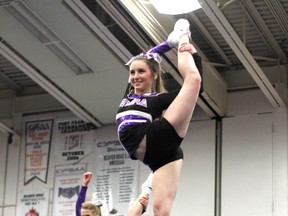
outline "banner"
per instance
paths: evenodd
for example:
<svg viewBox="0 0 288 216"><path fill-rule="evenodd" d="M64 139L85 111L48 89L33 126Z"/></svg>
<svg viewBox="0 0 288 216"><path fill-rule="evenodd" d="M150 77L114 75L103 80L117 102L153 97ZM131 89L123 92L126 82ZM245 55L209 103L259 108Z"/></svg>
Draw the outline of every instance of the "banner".
<svg viewBox="0 0 288 216"><path fill-rule="evenodd" d="M93 151L95 132L96 127L90 123L85 123L84 121L75 119L66 119L57 121L54 133L55 153L58 157L66 161L78 162L89 154Z"/></svg>
<svg viewBox="0 0 288 216"><path fill-rule="evenodd" d="M109 215L122 216L127 215L128 209L131 203L136 199L138 195L136 189L136 185L138 181L138 162L130 159L127 153L119 142L118 140L108 140L96 143L96 169L94 173L96 174L96 190L92 196L92 200L97 201L101 201L103 205L102 208L102 215Z"/></svg>
<svg viewBox="0 0 288 216"><path fill-rule="evenodd" d="M24 184L27 184L35 178L37 178L45 184L47 180L48 166L50 150L53 120L45 120L41 121L25 122L25 175Z"/></svg>
<svg viewBox="0 0 288 216"><path fill-rule="evenodd" d="M87 167L87 164L78 164L76 165L67 165L55 166L54 183L53 207L53 216L75 216L75 207L80 188L82 181L83 175L86 171Z"/></svg>
<svg viewBox="0 0 288 216"><path fill-rule="evenodd" d="M49 190L47 189L31 189L29 190L25 190L21 191L18 193L17 212L17 216L48 216L48 212L49 212L48 208L49 204Z"/></svg>

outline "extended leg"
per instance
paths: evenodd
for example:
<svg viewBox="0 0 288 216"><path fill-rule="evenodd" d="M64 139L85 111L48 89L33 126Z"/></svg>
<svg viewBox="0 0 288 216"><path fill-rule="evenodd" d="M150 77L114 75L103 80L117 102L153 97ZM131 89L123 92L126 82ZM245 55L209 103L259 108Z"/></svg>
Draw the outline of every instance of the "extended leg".
<svg viewBox="0 0 288 216"><path fill-rule="evenodd" d="M183 84L180 91L178 95L170 105L164 114L163 117L167 119L173 126L177 132L180 137L184 137L185 136L193 113L198 97L201 84L201 77L197 68L194 61L193 57L189 51L180 52L181 48L189 43L189 37L187 34L183 34L179 39L178 62L178 68L181 75L183 79ZM182 22L181 25L177 27L184 30L181 32L187 32L187 25L189 27L189 23ZM175 26L178 24L176 22Z"/></svg>

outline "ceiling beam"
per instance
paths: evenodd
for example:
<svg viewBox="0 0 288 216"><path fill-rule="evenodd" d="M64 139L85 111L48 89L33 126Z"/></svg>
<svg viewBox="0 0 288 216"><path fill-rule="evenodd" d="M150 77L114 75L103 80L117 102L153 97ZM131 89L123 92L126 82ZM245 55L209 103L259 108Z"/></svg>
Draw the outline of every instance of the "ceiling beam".
<svg viewBox="0 0 288 216"><path fill-rule="evenodd" d="M63 0L62 3L76 14L77 18L82 21L91 32L106 44L118 57L120 59L124 62L126 62L131 58L131 54L130 53L111 33L106 26L103 25L100 20L95 17L95 16L81 1L77 0Z"/></svg>
<svg viewBox="0 0 288 216"><path fill-rule="evenodd" d="M104 0L97 0L98 4L106 11L121 28L122 29L126 32L127 35L131 35L132 36L131 39L140 47L144 50L148 50L150 48L147 43L143 38L144 36L140 34L139 33L137 30L131 23L127 18L128 17L123 16L123 9L118 7L110 1ZM123 5L119 6L121 7Z"/></svg>
<svg viewBox="0 0 288 216"><path fill-rule="evenodd" d="M16 132L0 121L0 131L1 131L8 135L11 134L17 136L19 136Z"/></svg>
<svg viewBox="0 0 288 216"><path fill-rule="evenodd" d="M212 36L206 28L199 19L195 13L190 13L189 15L191 18L195 23L201 32L206 38L214 49L220 56L224 61L225 62L227 67L230 67L232 64L230 60L225 53Z"/></svg>
<svg viewBox="0 0 288 216"><path fill-rule="evenodd" d="M83 121L92 123L93 124L97 127L101 127L103 126L101 122L100 122L80 105L71 98L68 96L60 89L52 83L38 71L25 61L12 50L2 42L0 42L0 54L2 55L8 60L12 63L35 82L66 107Z"/></svg>
<svg viewBox="0 0 288 216"><path fill-rule="evenodd" d="M80 56L78 53L77 53L48 26L31 8L22 1L14 1L2 8L4 8L7 11L13 16L29 30L41 43L47 47L75 72L76 74L91 73L93 72L91 68L87 64Z"/></svg>
<svg viewBox="0 0 288 216"><path fill-rule="evenodd" d="M256 25L259 30L259 34L261 34L267 42L271 48L281 61L285 62L286 60L286 56L282 49L279 45L275 38L271 32L263 19L259 13L255 6L251 0L244 0L245 9L248 11L249 11L249 15L252 19Z"/></svg>
<svg viewBox="0 0 288 216"><path fill-rule="evenodd" d="M201 0L203 10L209 18L229 45L249 73L253 78L266 97L274 108L282 107L286 107L285 103L273 86L267 78L260 67L255 60L243 43L229 22L214 1L206 0Z"/></svg>
<svg viewBox="0 0 288 216"><path fill-rule="evenodd" d="M16 91L20 89L20 86L19 86L8 77L4 72L0 70L0 78L5 81L5 85L10 88L14 90L12 91Z"/></svg>
<svg viewBox="0 0 288 216"><path fill-rule="evenodd" d="M279 0L272 0L274 1L269 0L265 0L265 2L275 18L279 25L286 37L287 39L288 37L288 15L284 8Z"/></svg>

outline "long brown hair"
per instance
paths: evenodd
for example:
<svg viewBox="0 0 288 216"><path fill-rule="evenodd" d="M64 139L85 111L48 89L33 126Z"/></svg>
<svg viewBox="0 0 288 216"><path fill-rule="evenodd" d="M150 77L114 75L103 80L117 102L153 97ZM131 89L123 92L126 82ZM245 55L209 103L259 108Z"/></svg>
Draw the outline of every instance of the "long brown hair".
<svg viewBox="0 0 288 216"><path fill-rule="evenodd" d="M151 71L151 73L157 73L157 77L153 82L152 88L152 92L155 92L160 93L165 91L164 84L163 86L163 81L161 76L161 72L162 68L161 69L161 64L156 61L155 59L150 57L149 54L139 54L141 55L134 56L130 62L129 63L129 67L133 61L137 60L141 60L145 61ZM130 90L134 89L133 88L130 83Z"/></svg>

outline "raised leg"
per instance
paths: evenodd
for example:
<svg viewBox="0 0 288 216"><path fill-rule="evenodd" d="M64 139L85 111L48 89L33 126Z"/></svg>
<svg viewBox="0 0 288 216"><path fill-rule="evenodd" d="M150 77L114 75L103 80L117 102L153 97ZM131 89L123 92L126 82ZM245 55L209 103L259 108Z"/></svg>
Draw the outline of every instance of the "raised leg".
<svg viewBox="0 0 288 216"><path fill-rule="evenodd" d="M178 95L168 108L164 114L163 117L167 119L173 126L177 132L180 137L184 137L186 135L187 131L198 97L201 84L201 77L197 68L194 61L193 57L190 52L186 51L182 52L180 47L186 46L189 42L189 35L185 34L180 37L179 41L178 58L178 68L181 75L183 79L183 84L180 91ZM187 25L182 28L187 28ZM193 46L190 43L189 46Z"/></svg>

